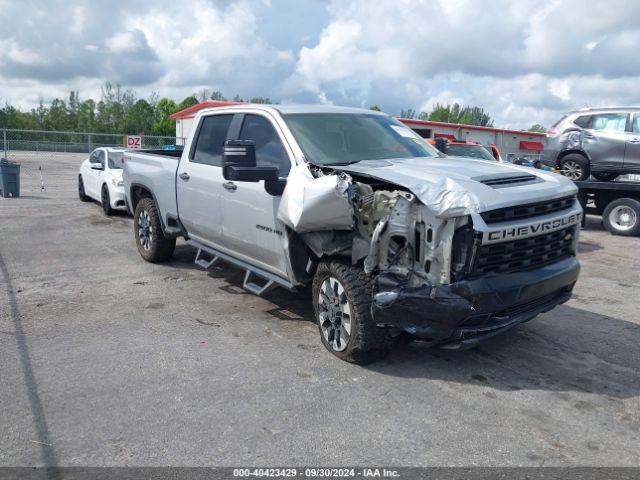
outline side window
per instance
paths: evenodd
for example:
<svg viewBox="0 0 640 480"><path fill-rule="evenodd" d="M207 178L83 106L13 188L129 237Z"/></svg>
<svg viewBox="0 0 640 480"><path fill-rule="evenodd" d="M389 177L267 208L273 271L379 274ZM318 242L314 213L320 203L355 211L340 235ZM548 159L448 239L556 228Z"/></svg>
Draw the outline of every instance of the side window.
<svg viewBox="0 0 640 480"><path fill-rule="evenodd" d="M256 162L258 166L274 166L279 168L279 177L286 177L290 169L290 160L275 129L269 120L262 116L247 114L244 118L239 138L243 140L254 140L256 148Z"/></svg>
<svg viewBox="0 0 640 480"><path fill-rule="evenodd" d="M99 151L95 150L97 151L93 151L90 155L89 160L91 163L98 163L98 155Z"/></svg>
<svg viewBox="0 0 640 480"><path fill-rule="evenodd" d="M620 113L608 113L606 114L600 114L594 115L591 124L591 129L602 131L615 131L624 132L626 127L627 115Z"/></svg>
<svg viewBox="0 0 640 480"><path fill-rule="evenodd" d="M105 154L103 150L101 150L97 152L97 157L96 161L97 163L101 163L104 167L105 163Z"/></svg>
<svg viewBox="0 0 640 480"><path fill-rule="evenodd" d="M633 133L640 133L640 113L636 113L633 118L632 129Z"/></svg>
<svg viewBox="0 0 640 480"><path fill-rule="evenodd" d="M591 119L591 115L584 115L576 118L573 123L578 126L582 128L588 128Z"/></svg>
<svg viewBox="0 0 640 480"><path fill-rule="evenodd" d="M213 115L203 118L201 126L199 130L192 162L216 166L222 166L222 150L233 115Z"/></svg>

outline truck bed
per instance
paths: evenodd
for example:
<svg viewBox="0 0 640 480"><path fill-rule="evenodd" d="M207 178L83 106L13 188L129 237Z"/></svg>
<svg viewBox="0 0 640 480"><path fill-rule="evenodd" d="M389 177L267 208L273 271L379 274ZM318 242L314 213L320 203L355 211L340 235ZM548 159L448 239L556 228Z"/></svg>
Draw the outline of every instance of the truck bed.
<svg viewBox="0 0 640 480"><path fill-rule="evenodd" d="M143 189L151 193L162 215L162 219L165 226L169 223L169 218L177 218L176 187L175 189L176 175L182 150L153 150L128 151L124 156L124 169L123 176L127 198L127 204L132 206L132 195L136 195L136 189Z"/></svg>

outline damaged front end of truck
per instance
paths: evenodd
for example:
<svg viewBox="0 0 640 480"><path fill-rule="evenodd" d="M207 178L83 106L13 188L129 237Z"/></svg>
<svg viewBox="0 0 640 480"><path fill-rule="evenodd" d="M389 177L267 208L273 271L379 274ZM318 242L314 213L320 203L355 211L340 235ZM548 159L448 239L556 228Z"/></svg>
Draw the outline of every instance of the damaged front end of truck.
<svg viewBox="0 0 640 480"><path fill-rule="evenodd" d="M550 263L541 270L516 272L509 275L490 274L473 275L472 269L482 248L480 234L474 228L472 214L481 209L466 191L444 181L431 191L429 206L424 202L425 190L419 192L367 175L301 163L291 171L277 216L288 228L287 245L293 276L301 283L308 281L316 265L323 257L339 256L362 268L369 276L372 283L371 315L376 324L397 334L402 332L452 348L471 347L479 341L528 320L568 299L579 268L574 253L577 231L573 223L566 231L576 236L561 240L571 266Z"/></svg>

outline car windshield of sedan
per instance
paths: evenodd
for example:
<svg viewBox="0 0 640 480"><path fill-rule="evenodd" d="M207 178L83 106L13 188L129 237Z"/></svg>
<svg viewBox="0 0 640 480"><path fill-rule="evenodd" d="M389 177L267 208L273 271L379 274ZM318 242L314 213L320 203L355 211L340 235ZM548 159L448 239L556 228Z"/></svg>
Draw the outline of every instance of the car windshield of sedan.
<svg viewBox="0 0 640 480"><path fill-rule="evenodd" d="M440 153L409 128L392 118L377 114L312 113L288 114L283 116L292 133L309 161L317 165L344 165L367 160L376 160L421 157L438 157Z"/></svg>
<svg viewBox="0 0 640 480"><path fill-rule="evenodd" d="M123 153L121 152L109 152L108 155L108 165L110 169L123 169L122 165Z"/></svg>
<svg viewBox="0 0 640 480"><path fill-rule="evenodd" d="M497 161L490 153L489 151L482 146L478 145L461 145L449 144L447 147L447 155L454 156L466 157Z"/></svg>

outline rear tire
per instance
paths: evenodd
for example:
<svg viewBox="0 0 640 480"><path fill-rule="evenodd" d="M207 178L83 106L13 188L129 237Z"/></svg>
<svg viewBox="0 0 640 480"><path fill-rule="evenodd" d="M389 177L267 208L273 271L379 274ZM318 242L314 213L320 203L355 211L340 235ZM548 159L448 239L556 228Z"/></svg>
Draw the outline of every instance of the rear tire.
<svg viewBox="0 0 640 480"><path fill-rule="evenodd" d="M149 262L155 263L169 260L172 256L176 245L176 239L167 239L164 235L158 211L154 201L150 198L143 198L137 203L134 214L134 235L137 248L142 258Z"/></svg>
<svg viewBox="0 0 640 480"><path fill-rule="evenodd" d="M394 342L385 329L376 326L370 312L372 298L370 278L361 269L337 260L325 260L318 265L312 285L314 311L323 345L332 353L342 360L363 365L384 357Z"/></svg>
<svg viewBox="0 0 640 480"><path fill-rule="evenodd" d="M590 175L590 167L589 160L581 154L574 153L564 156L559 163L559 173L574 181L582 181L588 179Z"/></svg>
<svg viewBox="0 0 640 480"><path fill-rule="evenodd" d="M628 236L633 236L640 235L640 202L634 199L628 198L620 198L609 203L604 210L602 218L605 228L611 233L615 235Z"/></svg>
<svg viewBox="0 0 640 480"><path fill-rule="evenodd" d="M110 201L110 197L108 188L106 184L103 184L101 191L101 205L105 215L110 216L114 213L114 211L111 206Z"/></svg>
<svg viewBox="0 0 640 480"><path fill-rule="evenodd" d="M81 175L79 175L78 178L78 192L80 201L85 202L91 201L90 200L90 198L85 193L83 180Z"/></svg>
<svg viewBox="0 0 640 480"><path fill-rule="evenodd" d="M599 181L601 181L606 182L615 180L619 175L616 173L611 173L607 172L595 173L596 172L592 173L593 177Z"/></svg>

